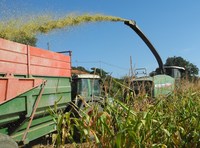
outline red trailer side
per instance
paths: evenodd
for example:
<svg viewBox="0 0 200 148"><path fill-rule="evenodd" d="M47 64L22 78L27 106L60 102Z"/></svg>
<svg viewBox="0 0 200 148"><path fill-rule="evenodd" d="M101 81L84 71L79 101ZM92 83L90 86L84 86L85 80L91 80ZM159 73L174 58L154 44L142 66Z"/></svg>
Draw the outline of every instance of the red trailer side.
<svg viewBox="0 0 200 148"><path fill-rule="evenodd" d="M9 100L29 90L42 84L44 80L31 77L35 76L46 76L67 77L71 77L71 61L70 56L68 56L50 51L18 43L10 41L4 39L0 39L0 75L3 77L0 77L0 104ZM26 77L24 78L15 77L15 75L22 75Z"/></svg>

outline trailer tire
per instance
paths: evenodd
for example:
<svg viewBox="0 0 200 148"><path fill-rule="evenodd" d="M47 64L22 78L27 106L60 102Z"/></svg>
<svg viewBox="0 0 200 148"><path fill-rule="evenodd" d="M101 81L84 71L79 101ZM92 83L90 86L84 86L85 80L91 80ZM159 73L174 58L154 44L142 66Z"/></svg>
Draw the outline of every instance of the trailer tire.
<svg viewBox="0 0 200 148"><path fill-rule="evenodd" d="M0 147L3 148L18 148L18 146L16 142L10 137L8 135L2 134L0 132Z"/></svg>

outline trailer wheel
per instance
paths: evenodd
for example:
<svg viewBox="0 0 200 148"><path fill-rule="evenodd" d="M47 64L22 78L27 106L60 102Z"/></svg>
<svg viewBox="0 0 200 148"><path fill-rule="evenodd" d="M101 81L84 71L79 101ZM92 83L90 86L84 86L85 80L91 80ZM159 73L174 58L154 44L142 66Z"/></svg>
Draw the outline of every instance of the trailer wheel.
<svg viewBox="0 0 200 148"><path fill-rule="evenodd" d="M3 148L18 148L18 146L16 142L10 137L8 135L2 134L0 132L0 147Z"/></svg>

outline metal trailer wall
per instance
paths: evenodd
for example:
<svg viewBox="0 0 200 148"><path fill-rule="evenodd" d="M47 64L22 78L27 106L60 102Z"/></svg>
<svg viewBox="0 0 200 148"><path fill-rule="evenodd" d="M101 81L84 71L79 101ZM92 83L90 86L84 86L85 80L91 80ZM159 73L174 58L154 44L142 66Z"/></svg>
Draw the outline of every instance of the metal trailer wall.
<svg viewBox="0 0 200 148"><path fill-rule="evenodd" d="M71 57L69 56L42 49L2 39L0 39L0 133L2 133L11 136L15 141L20 142L28 143L28 142L47 134L55 131L55 124L52 119L48 112L49 107L53 107L56 101L60 100L57 104L58 108L63 109L66 107L67 102L71 102Z"/></svg>

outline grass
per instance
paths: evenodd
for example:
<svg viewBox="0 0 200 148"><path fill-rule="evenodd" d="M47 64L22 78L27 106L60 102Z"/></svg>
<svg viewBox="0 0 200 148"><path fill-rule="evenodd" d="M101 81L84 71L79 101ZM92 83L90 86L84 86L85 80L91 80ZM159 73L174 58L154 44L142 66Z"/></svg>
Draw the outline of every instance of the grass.
<svg viewBox="0 0 200 148"><path fill-rule="evenodd" d="M67 127L68 134L63 137L70 140L70 142L77 144L73 138L73 130L75 126L80 132L80 142L89 142L91 146L102 147L173 147L199 147L200 145L200 83L195 84L187 82L184 82L179 89L176 90L173 95L167 97L160 97L155 99L153 103L146 98L142 96L126 102L127 103L122 102L117 99L114 100L113 104L108 104L100 113L97 106L87 105L90 110L88 114L83 109L81 118L68 117L69 112L63 115L63 118L59 117L59 121L61 118L65 128ZM63 145L61 141L58 145Z"/></svg>

